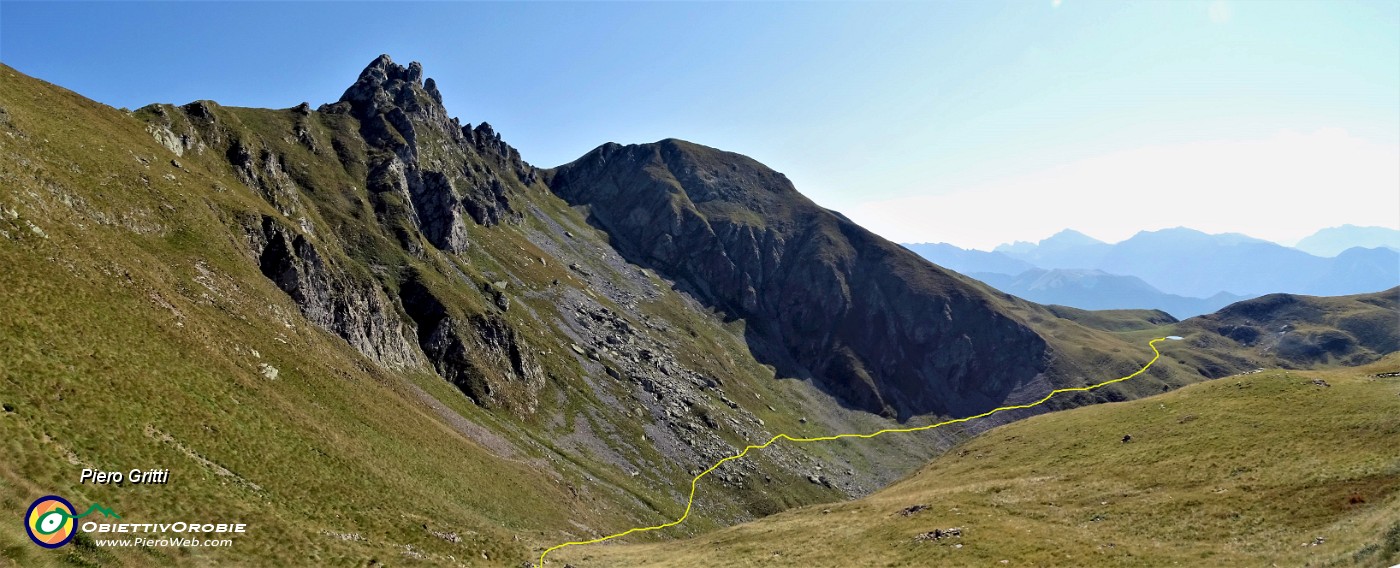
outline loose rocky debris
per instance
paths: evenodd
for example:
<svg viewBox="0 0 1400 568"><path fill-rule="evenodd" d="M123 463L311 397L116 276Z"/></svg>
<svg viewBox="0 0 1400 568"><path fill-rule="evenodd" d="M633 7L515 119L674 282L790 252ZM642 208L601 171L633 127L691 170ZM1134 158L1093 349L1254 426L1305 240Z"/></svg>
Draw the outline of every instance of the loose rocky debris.
<svg viewBox="0 0 1400 568"><path fill-rule="evenodd" d="M947 538L962 538L962 527L953 527L955 528L937 529L916 535L913 540L917 542L923 542L938 541Z"/></svg>
<svg viewBox="0 0 1400 568"><path fill-rule="evenodd" d="M1314 540L1308 543L1304 543L1303 546L1318 546L1324 544L1326 540L1324 536L1317 536Z"/></svg>
<svg viewBox="0 0 1400 568"><path fill-rule="evenodd" d="M322 530L321 534L328 537L344 541L357 542L364 542L368 540L359 533L343 533L327 530Z"/></svg>
<svg viewBox="0 0 1400 568"><path fill-rule="evenodd" d="M1312 379L1311 384L1324 387L1330 387L1330 384L1324 380L1320 379Z"/></svg>
<svg viewBox="0 0 1400 568"><path fill-rule="evenodd" d="M435 531L428 527L425 523L423 527L427 532L433 536L454 544L462 542L462 538L455 532Z"/></svg>
<svg viewBox="0 0 1400 568"><path fill-rule="evenodd" d="M650 280L622 280L616 289L595 286L594 291L613 302L613 306L603 305L597 296L567 290L553 300L568 340L562 345L585 369L587 380L605 380L597 385L605 390L620 382L627 394L618 398L617 403L648 426L643 440L686 467L693 476L720 459L734 455L739 449L725 438L732 435L745 440L763 440L772 436L762 421L725 393L725 380L707 373L699 372L677 358L673 338L682 335L667 321L647 314L636 307L640 300L654 298ZM758 461L743 460L728 462L709 477L731 487L743 487L772 480L761 472ZM764 458L784 471L805 477L814 472L814 460L791 448L779 445L764 450ZM853 478L839 484L815 474L813 483L850 494L858 486ZM625 471L648 471L657 465L623 459L617 465ZM624 269L620 259L603 252L605 272ZM565 266L575 260L571 251L561 250L560 264ZM595 443L577 436L574 441L584 445ZM592 276L584 275L592 286Z"/></svg>
<svg viewBox="0 0 1400 568"><path fill-rule="evenodd" d="M401 554L405 557L418 560L426 559L426 556L422 550L410 544L406 545L404 545L404 549Z"/></svg>
<svg viewBox="0 0 1400 568"><path fill-rule="evenodd" d="M1395 378L1400 377L1400 371L1395 371L1397 372L1392 372L1378 373L1372 376L1379 378Z"/></svg>
<svg viewBox="0 0 1400 568"><path fill-rule="evenodd" d="M920 504L916 504L901 510L898 513L903 516L907 517L928 509L929 505Z"/></svg>

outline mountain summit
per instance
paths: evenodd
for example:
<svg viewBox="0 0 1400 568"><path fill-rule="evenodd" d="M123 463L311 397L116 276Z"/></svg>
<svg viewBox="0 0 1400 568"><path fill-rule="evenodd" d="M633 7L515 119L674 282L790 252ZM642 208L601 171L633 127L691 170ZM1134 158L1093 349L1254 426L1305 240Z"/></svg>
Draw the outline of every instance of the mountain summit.
<svg viewBox="0 0 1400 568"><path fill-rule="evenodd" d="M468 246L465 218L469 217L478 224L490 226L515 215L506 191L510 184L483 162L501 166L498 170L514 174L509 182L527 184L535 182L536 170L522 161L517 150L502 141L489 124L463 126L456 118L449 118L433 78L423 79L422 65L413 61L407 67L395 64L388 55L381 55L370 63L335 105L323 105L320 110L327 113L348 113L358 119L363 140L369 147L368 188L377 194L400 195L404 211L387 211L400 207L397 203L385 209L388 216L401 215L409 217L432 245L448 252L461 252Z"/></svg>
<svg viewBox="0 0 1400 568"><path fill-rule="evenodd" d="M961 412L986 406L1039 375L1048 366L1047 345L1033 330L995 305L984 291L802 197L787 178L750 158L683 141L665 140L643 145L604 145L554 172L550 187L572 204L589 207L591 221L611 235L613 244L630 261L653 268L678 282L709 305L748 322L750 349L785 375L811 377L858 408L890 415Z"/></svg>
<svg viewBox="0 0 1400 568"><path fill-rule="evenodd" d="M1359 247L1364 248L1388 248L1400 252L1400 230L1393 228L1374 226L1358 226L1349 224L1338 227L1324 228L1301 240L1293 247L1317 256L1328 257L1335 257L1347 250Z"/></svg>

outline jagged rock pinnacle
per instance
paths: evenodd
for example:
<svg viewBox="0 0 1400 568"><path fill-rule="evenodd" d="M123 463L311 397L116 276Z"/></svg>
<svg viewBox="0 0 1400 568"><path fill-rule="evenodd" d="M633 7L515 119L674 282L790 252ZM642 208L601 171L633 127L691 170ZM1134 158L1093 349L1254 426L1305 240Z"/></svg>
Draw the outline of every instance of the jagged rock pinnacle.
<svg viewBox="0 0 1400 568"><path fill-rule="evenodd" d="M340 102L349 103L351 114L364 121L396 108L410 115L417 115L431 123L441 123L445 129L449 120L436 86L432 79L423 80L422 65L415 61L405 67L397 64L385 53L373 60L361 73L357 81L348 88L340 98Z"/></svg>

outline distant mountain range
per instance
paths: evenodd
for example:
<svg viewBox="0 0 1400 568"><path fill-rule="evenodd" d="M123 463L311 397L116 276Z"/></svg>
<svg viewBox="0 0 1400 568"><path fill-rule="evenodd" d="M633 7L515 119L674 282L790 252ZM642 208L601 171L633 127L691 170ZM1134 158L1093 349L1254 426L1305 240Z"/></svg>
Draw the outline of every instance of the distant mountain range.
<svg viewBox="0 0 1400 568"><path fill-rule="evenodd" d="M1186 227L1142 232L1113 245L1069 229L1036 243L1020 242L1002 245L990 252L961 249L949 244L913 244L905 246L935 263L977 278L1003 291L1037 302L1066 305L1085 309L1158 308L1180 318L1212 312L1232 302L1271 293L1292 293L1330 296L1373 292L1400 285L1400 252L1393 248L1352 246L1326 257L1236 233L1209 234ZM1348 226L1322 230L1299 243L1320 252L1350 243L1387 243L1389 229Z"/></svg>
<svg viewBox="0 0 1400 568"><path fill-rule="evenodd" d="M1221 292L1208 298L1197 298L1165 293L1137 277L1116 275L1093 269L1042 269L1036 268L1014 275L985 272L969 273L968 275L1000 290L1039 303L1070 306L1090 310L1149 308L1162 310L1179 319L1210 313L1248 297Z"/></svg>
<svg viewBox="0 0 1400 568"><path fill-rule="evenodd" d="M990 273L1014 276L1037 268L1035 264L997 252L963 249L947 243L919 243L903 245L907 248L925 258L945 268L967 275L973 275L977 273Z"/></svg>
<svg viewBox="0 0 1400 568"><path fill-rule="evenodd" d="M1325 228L1300 241L1293 247L1317 256L1334 257L1348 249L1357 247L1370 248L1387 248L1400 251L1400 230L1383 227L1362 227L1348 224L1340 227Z"/></svg>

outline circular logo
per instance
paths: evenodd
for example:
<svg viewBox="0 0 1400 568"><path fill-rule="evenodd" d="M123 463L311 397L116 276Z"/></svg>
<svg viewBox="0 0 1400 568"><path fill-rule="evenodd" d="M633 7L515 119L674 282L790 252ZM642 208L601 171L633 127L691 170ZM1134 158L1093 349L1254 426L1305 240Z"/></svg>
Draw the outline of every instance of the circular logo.
<svg viewBox="0 0 1400 568"><path fill-rule="evenodd" d="M25 517L25 524L28 535L36 544L46 548L58 548L72 540L76 531L74 516L75 512L70 502L60 497L51 495L38 499L32 503Z"/></svg>

